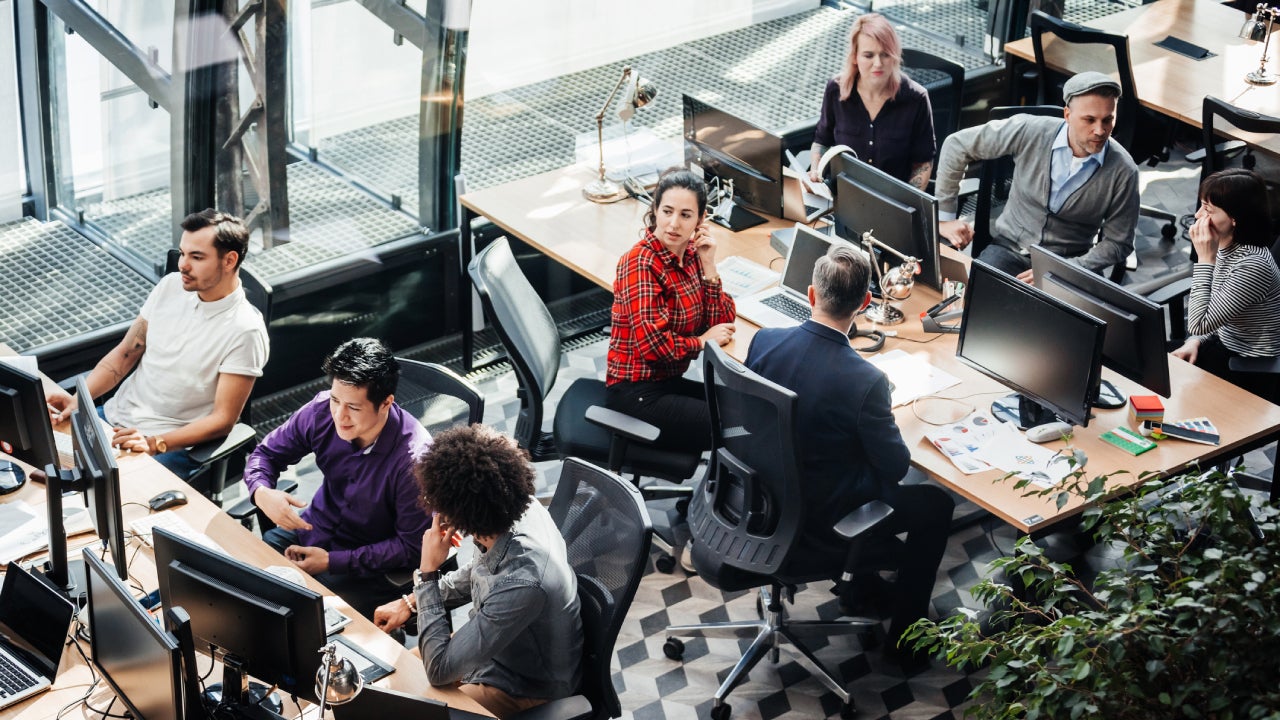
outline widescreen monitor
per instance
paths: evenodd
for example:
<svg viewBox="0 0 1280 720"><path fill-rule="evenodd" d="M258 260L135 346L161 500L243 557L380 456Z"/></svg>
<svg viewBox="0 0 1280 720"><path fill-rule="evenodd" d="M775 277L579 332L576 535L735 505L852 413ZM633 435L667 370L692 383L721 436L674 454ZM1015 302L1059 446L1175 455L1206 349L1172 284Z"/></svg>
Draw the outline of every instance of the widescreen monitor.
<svg viewBox="0 0 1280 720"><path fill-rule="evenodd" d="M199 651L235 658L247 674L267 683L278 685L283 691L316 703L314 676L321 663L319 651L326 641L323 603L320 593L272 575L236 559L156 527L153 538L159 590L163 607L181 606L190 616L191 631ZM257 695L247 700L256 703Z"/></svg>
<svg viewBox="0 0 1280 720"><path fill-rule="evenodd" d="M942 287L937 230L937 203L934 197L846 153L842 153L832 164L832 175L834 179L836 233L859 245L863 231L872 230L875 238L905 255L913 256L920 260L920 272L915 281L940 291ZM880 252L882 262L897 265L902 261L888 253Z"/></svg>
<svg viewBox="0 0 1280 720"><path fill-rule="evenodd" d="M773 216L781 216L783 203L782 169L784 160L784 143L780 136L742 119L687 95L682 95L686 165L701 167L705 175L733 181L736 204Z"/></svg>
<svg viewBox="0 0 1280 720"><path fill-rule="evenodd" d="M113 570L98 558L89 547L82 552L86 570L88 621L92 662L134 719L139 720L171 720L184 717L183 675L179 642L172 634L160 628L134 598L125 583L115 577Z"/></svg>
<svg viewBox="0 0 1280 720"><path fill-rule="evenodd" d="M40 378L4 362L0 362L0 451L42 471L49 472L58 467L58 457L43 386ZM0 461L0 494L15 491L25 482L25 474L21 467L8 461Z"/></svg>
<svg viewBox="0 0 1280 720"><path fill-rule="evenodd" d="M1038 246L1031 246L1031 258L1035 286L1052 296L1104 321L1107 327L1102 358L1104 366L1154 392L1167 398L1171 396L1168 356L1165 346L1165 325L1164 312L1161 306L1129 291L1110 280ZM1104 380L1103 393L1112 395L1109 406L1124 405L1125 398Z"/></svg>
<svg viewBox="0 0 1280 720"><path fill-rule="evenodd" d="M1106 323L976 259L970 269L957 354L961 361L1014 390L1018 394L995 402L991 412L1001 420L1017 422L1021 428L1052 422L1054 413L1065 422L1086 427L1099 389L1102 349Z"/></svg>

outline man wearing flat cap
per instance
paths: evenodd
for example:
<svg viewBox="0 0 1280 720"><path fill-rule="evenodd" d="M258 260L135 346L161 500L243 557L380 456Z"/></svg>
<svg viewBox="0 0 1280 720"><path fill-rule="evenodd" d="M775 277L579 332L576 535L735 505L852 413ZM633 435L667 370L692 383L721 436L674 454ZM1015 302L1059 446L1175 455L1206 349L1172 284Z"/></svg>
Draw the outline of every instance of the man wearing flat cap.
<svg viewBox="0 0 1280 720"><path fill-rule="evenodd" d="M1089 71L1072 76L1064 86L1064 119L1022 114L956 132L947 138L940 151L936 190L939 206L939 233L960 249L972 242L973 230L965 221L956 219L958 186L970 162L1013 155L1015 166L1009 198L1001 215L992 223L991 242L979 255L979 259L1028 283L1032 278L1028 247L1038 244L1091 270L1124 262L1133 249L1133 237L1139 213L1138 169L1128 152L1111 137L1121 90L1118 83L1105 74Z"/></svg>

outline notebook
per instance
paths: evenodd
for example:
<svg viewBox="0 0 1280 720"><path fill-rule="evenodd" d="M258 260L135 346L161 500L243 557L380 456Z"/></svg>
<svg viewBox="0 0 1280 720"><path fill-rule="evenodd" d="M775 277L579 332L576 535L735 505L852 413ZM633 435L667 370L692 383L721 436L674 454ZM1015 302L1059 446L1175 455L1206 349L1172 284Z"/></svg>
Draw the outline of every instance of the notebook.
<svg viewBox="0 0 1280 720"><path fill-rule="evenodd" d="M795 238L785 264L780 285L736 301L737 315L763 327L790 327L798 325L808 319L811 313L807 297L807 290L811 282L814 265L828 250L832 242L846 242L839 239L824 235L798 222L795 228Z"/></svg>
<svg viewBox="0 0 1280 720"><path fill-rule="evenodd" d="M0 595L0 708L8 707L50 688L56 676L75 607L69 600L15 563L9 563Z"/></svg>

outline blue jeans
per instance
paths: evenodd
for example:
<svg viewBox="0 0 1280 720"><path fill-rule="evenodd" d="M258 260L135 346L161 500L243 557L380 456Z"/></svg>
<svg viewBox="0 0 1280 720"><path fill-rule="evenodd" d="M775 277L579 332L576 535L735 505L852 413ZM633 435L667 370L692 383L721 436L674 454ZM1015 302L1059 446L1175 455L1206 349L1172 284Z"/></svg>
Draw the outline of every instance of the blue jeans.
<svg viewBox="0 0 1280 720"><path fill-rule="evenodd" d="M175 475L184 480L188 480L202 468L201 464L195 460L187 449L180 448L155 455L154 459ZM104 422L111 422L106 418L103 406L98 406L95 411Z"/></svg>
<svg viewBox="0 0 1280 720"><path fill-rule="evenodd" d="M978 255L978 259L999 270L1015 277L1019 274L1031 269L1030 257L995 243L989 245Z"/></svg>

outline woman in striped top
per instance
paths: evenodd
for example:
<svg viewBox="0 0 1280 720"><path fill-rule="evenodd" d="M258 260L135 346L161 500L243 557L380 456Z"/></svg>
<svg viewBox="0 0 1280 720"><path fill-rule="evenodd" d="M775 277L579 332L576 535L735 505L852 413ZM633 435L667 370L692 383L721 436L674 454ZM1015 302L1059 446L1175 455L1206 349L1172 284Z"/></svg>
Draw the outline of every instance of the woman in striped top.
<svg viewBox="0 0 1280 720"><path fill-rule="evenodd" d="M1280 273L1270 249L1275 236L1272 230L1266 188L1262 178L1250 170L1230 169L1211 174L1200 186L1200 207L1189 233L1198 258L1194 267L1187 319L1190 339L1173 354L1260 396L1272 398L1277 388L1276 375L1232 372L1228 363L1232 357L1280 357Z"/></svg>

